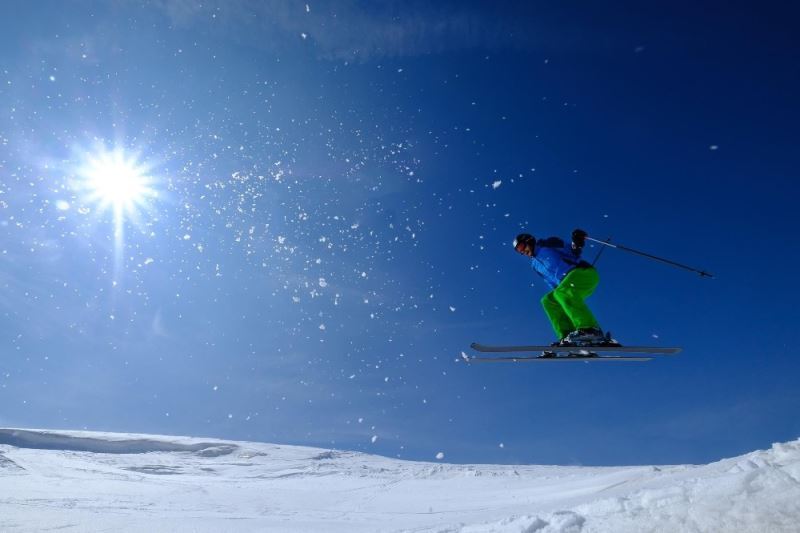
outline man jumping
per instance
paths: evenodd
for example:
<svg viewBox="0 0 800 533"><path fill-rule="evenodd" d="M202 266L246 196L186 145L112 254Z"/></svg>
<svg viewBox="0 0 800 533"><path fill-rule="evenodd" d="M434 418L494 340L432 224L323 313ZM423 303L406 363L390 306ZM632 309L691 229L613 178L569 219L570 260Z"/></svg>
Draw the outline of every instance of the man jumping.
<svg viewBox="0 0 800 533"><path fill-rule="evenodd" d="M584 300L593 293L599 282L599 277L595 268L589 263L580 259L581 253L588 235L584 230L577 229L572 232L572 241L570 245L565 245L564 241L557 237L551 237L537 241L532 235L525 233L519 234L514 241L514 247L517 252L531 258L532 268L542 277L552 290L542 298L541 303L559 340L552 345L565 346L619 345L604 334L598 322Z"/></svg>

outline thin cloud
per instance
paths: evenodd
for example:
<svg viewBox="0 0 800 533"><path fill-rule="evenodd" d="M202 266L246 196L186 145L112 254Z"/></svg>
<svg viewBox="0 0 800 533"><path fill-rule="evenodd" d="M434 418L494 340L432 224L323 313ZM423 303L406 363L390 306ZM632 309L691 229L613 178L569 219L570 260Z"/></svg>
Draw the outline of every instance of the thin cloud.
<svg viewBox="0 0 800 533"><path fill-rule="evenodd" d="M155 4L163 10L176 27L197 29L230 38L243 44L279 52L309 47L314 54L323 59L366 61L371 59L413 56L475 48L518 46L528 41L530 36L510 14L499 12L496 18L468 6L452 5L445 6L411 2L403 4L395 0L368 3L352 0L322 3L282 0L211 0L201 3L188 0L160 0Z"/></svg>

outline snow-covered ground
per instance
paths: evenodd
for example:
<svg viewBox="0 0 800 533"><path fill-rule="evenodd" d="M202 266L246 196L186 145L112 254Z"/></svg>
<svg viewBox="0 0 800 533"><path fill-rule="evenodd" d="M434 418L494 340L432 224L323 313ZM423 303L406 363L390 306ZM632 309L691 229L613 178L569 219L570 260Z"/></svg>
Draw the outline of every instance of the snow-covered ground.
<svg viewBox="0 0 800 533"><path fill-rule="evenodd" d="M301 447L208 439L86 432L0 429L0 532L61 530L66 531L221 532L236 531L359 532L364 531L465 532L711 532L800 532L800 440L706 465L597 467L463 465L401 461L366 454Z"/></svg>

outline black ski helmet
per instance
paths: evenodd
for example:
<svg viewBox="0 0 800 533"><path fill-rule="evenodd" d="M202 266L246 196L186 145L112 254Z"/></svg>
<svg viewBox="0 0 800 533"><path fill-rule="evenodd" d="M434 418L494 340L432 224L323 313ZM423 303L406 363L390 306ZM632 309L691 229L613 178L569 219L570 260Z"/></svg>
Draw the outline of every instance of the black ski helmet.
<svg viewBox="0 0 800 533"><path fill-rule="evenodd" d="M518 251L517 248L520 245L529 245L533 248L535 246L536 240L532 235L526 233L522 233L517 235L513 242L514 249Z"/></svg>

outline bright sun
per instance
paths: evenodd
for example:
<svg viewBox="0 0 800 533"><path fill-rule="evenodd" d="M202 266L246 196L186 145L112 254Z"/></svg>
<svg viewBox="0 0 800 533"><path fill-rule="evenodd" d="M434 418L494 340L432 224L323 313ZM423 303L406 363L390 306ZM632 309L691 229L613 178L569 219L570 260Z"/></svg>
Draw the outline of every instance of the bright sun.
<svg viewBox="0 0 800 533"><path fill-rule="evenodd" d="M151 166L143 164L136 155L127 154L121 149L107 150L101 147L93 153L83 157L81 166L77 170L76 190L81 193L82 201L94 205L98 214L111 210L113 214L115 252L114 257L114 280L115 286L122 278L124 262L123 255L125 244L125 227L128 220L138 227L142 210L149 211L149 202L159 195L153 187L155 181L150 174Z"/></svg>
<svg viewBox="0 0 800 533"><path fill-rule="evenodd" d="M148 174L149 169L135 158L128 156L121 150L101 151L87 158L80 172L83 181L82 187L86 192L88 200L98 205L102 211L111 207L119 224L126 215L135 216L138 209L143 206L146 201L156 196L156 191L151 187L152 179Z"/></svg>

